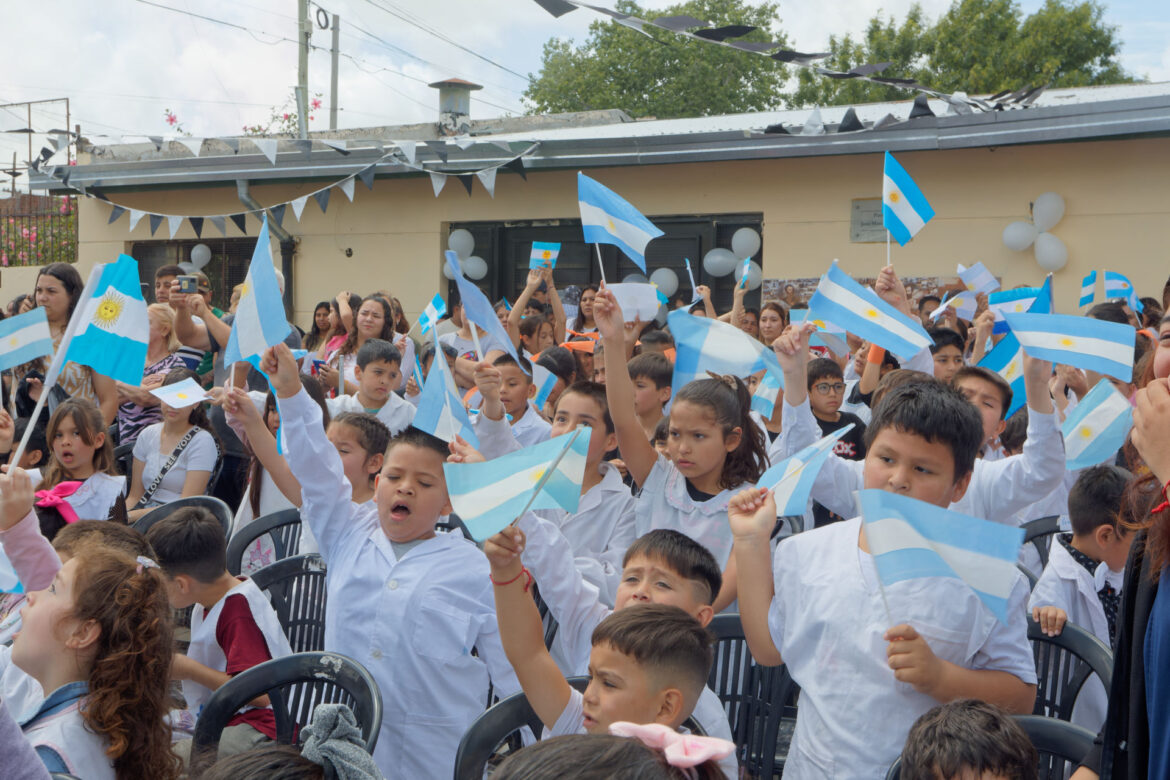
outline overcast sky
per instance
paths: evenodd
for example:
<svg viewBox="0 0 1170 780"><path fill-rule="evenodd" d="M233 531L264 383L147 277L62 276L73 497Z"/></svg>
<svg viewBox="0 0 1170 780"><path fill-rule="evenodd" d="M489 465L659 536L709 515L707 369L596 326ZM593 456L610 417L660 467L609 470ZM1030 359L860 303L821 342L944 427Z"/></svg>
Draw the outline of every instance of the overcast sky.
<svg viewBox="0 0 1170 780"><path fill-rule="evenodd" d="M164 134L174 131L164 122L164 109L175 111L183 129L198 137L241 134L244 124L265 123L272 109L288 100L296 80L297 48L280 38L296 37L296 0L157 0L157 4L189 11L247 28L240 30L155 7L142 0L7 0L4 44L0 48L0 103L70 97L71 124L80 124L85 135ZM322 7L342 17L341 52L359 60L341 59L339 128L432 121L437 113L437 94L424 84L455 75L486 86L472 97L474 118L523 112L521 97L528 74L538 71L542 44L552 36L583 40L589 23L599 16L584 8L555 20L531 0L322 0ZM1113 0L1107 3L1106 20L1120 27L1123 66L1156 82L1170 80L1170 3L1147 0ZM879 9L901 20L912 0L802 0L781 4L781 25L794 49L820 51L831 34L858 33ZM312 129L328 129L329 58L330 32L315 28L312 43L327 49L310 55L310 92L321 94L322 108L313 112ZM52 103L33 108L32 125L38 131L65 126L64 104ZM15 150L20 164L28 157L26 137L0 133L0 159L8 168ZM26 126L24 109L0 109L0 130ZM929 16L948 8L951 0L921 0ZM672 4L666 0L642 0L645 7L662 8ZM1025 12L1040 6L1040 0L1021 0ZM43 144L34 139L34 155Z"/></svg>

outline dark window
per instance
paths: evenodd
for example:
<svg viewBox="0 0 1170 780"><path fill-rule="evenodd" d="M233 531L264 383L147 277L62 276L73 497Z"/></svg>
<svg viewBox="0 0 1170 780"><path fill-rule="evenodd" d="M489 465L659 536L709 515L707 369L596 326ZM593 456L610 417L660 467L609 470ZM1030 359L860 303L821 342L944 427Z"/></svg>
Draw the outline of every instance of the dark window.
<svg viewBox="0 0 1170 780"><path fill-rule="evenodd" d="M154 301L154 276L157 269L165 265L189 261L192 248L199 244L206 244L211 250L211 260L202 270L211 283L213 304L224 311L228 310L232 288L244 281L256 244L256 238L234 238L136 242L132 245L131 254L138 262L144 297L149 303Z"/></svg>

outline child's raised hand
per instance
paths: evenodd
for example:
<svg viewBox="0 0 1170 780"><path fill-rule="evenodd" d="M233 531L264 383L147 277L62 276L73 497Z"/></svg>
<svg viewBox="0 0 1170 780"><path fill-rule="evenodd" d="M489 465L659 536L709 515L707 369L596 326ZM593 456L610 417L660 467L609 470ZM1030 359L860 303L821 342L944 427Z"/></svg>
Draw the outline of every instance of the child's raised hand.
<svg viewBox="0 0 1170 780"><path fill-rule="evenodd" d="M904 285L895 273L892 264L882 268L873 288L880 298L902 313L913 318L913 314L910 309L908 297Z"/></svg>
<svg viewBox="0 0 1170 780"><path fill-rule="evenodd" d="M10 473L0 474L0 530L7 530L11 528L31 512L35 496L32 482L27 472L20 468L12 468Z"/></svg>
<svg viewBox="0 0 1170 780"><path fill-rule="evenodd" d="M728 504L729 523L736 541L755 541L762 540L766 543L775 527L777 518L775 499L771 491L766 488L751 488L738 492Z"/></svg>
<svg viewBox="0 0 1170 780"><path fill-rule="evenodd" d="M809 338L816 330L815 323L803 322L788 326L773 342L772 346L782 369L785 373L797 371L808 362L809 348Z"/></svg>
<svg viewBox="0 0 1170 780"><path fill-rule="evenodd" d="M502 383L501 371L489 362L485 361L476 364L474 370L474 379L476 387L482 396L485 402L498 402L500 397L500 390Z"/></svg>
<svg viewBox="0 0 1170 780"><path fill-rule="evenodd" d="M1051 605L1042 607L1038 606L1033 608L1032 616L1046 636L1056 636L1060 635L1067 620L1067 615L1064 610Z"/></svg>
<svg viewBox="0 0 1170 780"><path fill-rule="evenodd" d="M498 580L509 579L511 575L517 573L522 566L521 557L525 543L525 537L522 531L514 526L509 526L502 531L488 538L484 543L483 550L489 561L493 575Z"/></svg>
<svg viewBox="0 0 1170 780"><path fill-rule="evenodd" d="M264 351L261 363L261 369L268 377L273 390L278 398L286 398L291 397L299 393L302 387L296 362L289 347L282 343Z"/></svg>
<svg viewBox="0 0 1170 780"><path fill-rule="evenodd" d="M223 403L225 411L245 423L260 420L260 414L246 391L238 387L232 387L224 392Z"/></svg>
<svg viewBox="0 0 1170 780"><path fill-rule="evenodd" d="M926 640L909 624L900 624L888 629L883 638L889 643L887 650L888 665L892 669L897 680L911 685L919 692L930 695L937 689L944 672L943 662L933 652Z"/></svg>
<svg viewBox="0 0 1170 780"><path fill-rule="evenodd" d="M0 408L0 447L6 447L6 451L11 451L15 436L15 425L13 420L7 411Z"/></svg>
<svg viewBox="0 0 1170 780"><path fill-rule="evenodd" d="M406 396L416 396L420 394L420 388L418 387L413 373L408 376L405 391Z"/></svg>
<svg viewBox="0 0 1170 780"><path fill-rule="evenodd" d="M486 458L477 450L461 437L457 435L454 441L449 443L449 449L451 453L447 460L452 463L462 463L485 462Z"/></svg>
<svg viewBox="0 0 1170 780"><path fill-rule="evenodd" d="M594 320L603 338L607 339L622 340L624 331L624 317L619 304L611 291L602 287L595 296L593 307Z"/></svg>
<svg viewBox="0 0 1170 780"><path fill-rule="evenodd" d="M542 270L537 268L538 269L529 269L526 281L526 288L535 291L539 286L543 278Z"/></svg>
<svg viewBox="0 0 1170 780"><path fill-rule="evenodd" d="M705 301L709 301L711 296L711 289L706 285L698 285L695 289L695 294Z"/></svg>

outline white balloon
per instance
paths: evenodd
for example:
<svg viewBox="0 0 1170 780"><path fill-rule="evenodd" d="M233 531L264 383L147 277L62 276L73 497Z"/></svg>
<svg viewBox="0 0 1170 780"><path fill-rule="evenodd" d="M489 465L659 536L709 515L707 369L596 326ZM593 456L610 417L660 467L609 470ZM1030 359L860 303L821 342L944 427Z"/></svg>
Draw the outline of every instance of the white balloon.
<svg viewBox="0 0 1170 780"><path fill-rule="evenodd" d="M640 283L645 284L649 282L649 281L645 275L638 273L632 273L621 279L622 283Z"/></svg>
<svg viewBox="0 0 1170 780"><path fill-rule="evenodd" d="M750 261L748 272L748 279L746 287L749 290L754 290L761 286L762 280L762 268L754 261ZM737 284L742 279L743 273L743 263L737 263L734 273Z"/></svg>
<svg viewBox="0 0 1170 780"><path fill-rule="evenodd" d="M449 234L447 245L449 250L455 251L460 260L466 260L471 256L475 243L473 235L465 229L456 229Z"/></svg>
<svg viewBox="0 0 1170 780"><path fill-rule="evenodd" d="M190 254L190 264L197 270L202 269L210 262L212 255L211 249L206 245L201 243L192 248Z"/></svg>
<svg viewBox="0 0 1170 780"><path fill-rule="evenodd" d="M759 251L761 244L761 238L758 232L752 228L748 227L744 227L737 230L732 236L731 247L732 251L736 257L742 260L753 256Z"/></svg>
<svg viewBox="0 0 1170 780"><path fill-rule="evenodd" d="M1068 258L1067 248L1061 240L1051 233L1041 232L1036 238L1034 249L1036 260L1040 267L1047 271L1054 272L1058 271L1066 265Z"/></svg>
<svg viewBox="0 0 1170 780"><path fill-rule="evenodd" d="M739 262L732 251L724 248L714 248L705 255L703 261L703 268L710 276L721 277L731 273Z"/></svg>
<svg viewBox="0 0 1170 780"><path fill-rule="evenodd" d="M441 263L443 275L449 280L455 279L448 263L445 260ZM464 261L459 261L460 270L464 269Z"/></svg>
<svg viewBox="0 0 1170 780"><path fill-rule="evenodd" d="M661 293L668 298L676 293L679 283L679 279L676 273L672 269L666 268L659 268L650 274L650 281L656 285Z"/></svg>
<svg viewBox="0 0 1170 780"><path fill-rule="evenodd" d="M477 256L470 256L461 262L461 266L465 275L472 280L478 280L482 279L486 276L488 269L486 261Z"/></svg>
<svg viewBox="0 0 1170 780"><path fill-rule="evenodd" d="M191 274L198 269L190 262L180 262L178 265L183 271L186 274Z"/></svg>
<svg viewBox="0 0 1170 780"><path fill-rule="evenodd" d="M1002 239L1005 246L1016 251L1022 251L1032 244L1036 239L1038 230L1033 224L1023 221L1018 221L1010 224L1003 231Z"/></svg>
<svg viewBox="0 0 1170 780"><path fill-rule="evenodd" d="M1042 232L1050 231L1063 217L1065 210L1065 204L1063 199L1059 194L1052 192L1046 192L1036 198L1032 208L1033 214L1033 222L1037 231Z"/></svg>

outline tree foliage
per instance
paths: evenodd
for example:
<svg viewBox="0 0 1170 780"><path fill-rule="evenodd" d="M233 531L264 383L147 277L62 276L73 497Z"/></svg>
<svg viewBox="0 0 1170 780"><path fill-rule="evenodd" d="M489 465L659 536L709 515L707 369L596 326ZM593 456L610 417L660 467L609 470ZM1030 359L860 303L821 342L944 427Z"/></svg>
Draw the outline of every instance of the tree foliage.
<svg viewBox="0 0 1170 780"><path fill-rule="evenodd" d="M539 114L619 108L636 117L672 118L747 112L773 109L782 105L786 67L769 58L693 40L651 27L645 28L653 40L634 30L618 25L607 18L591 23L587 40L579 47L569 40L552 39L543 48L541 72L532 77L524 96L530 112ZM685 14L720 25L743 24L760 28L742 40L787 42L777 25L777 4L750 5L742 0L691 0L656 13L645 11L632 0L618 0L616 10L645 19Z"/></svg>

